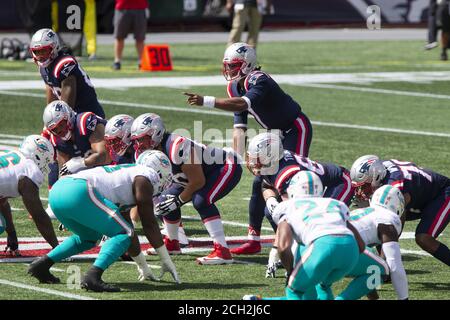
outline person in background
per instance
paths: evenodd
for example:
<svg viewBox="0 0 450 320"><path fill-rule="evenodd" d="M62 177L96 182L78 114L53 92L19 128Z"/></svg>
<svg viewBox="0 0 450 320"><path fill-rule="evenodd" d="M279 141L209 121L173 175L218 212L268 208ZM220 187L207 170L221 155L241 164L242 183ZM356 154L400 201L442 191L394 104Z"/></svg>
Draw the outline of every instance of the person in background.
<svg viewBox="0 0 450 320"><path fill-rule="evenodd" d="M114 18L114 38L115 36L114 51L115 59L112 68L115 70L120 70L123 51L126 38L131 31L134 35L136 48L138 55L138 67L140 70L142 53L144 48L144 44L147 24L148 10L148 4L147 0L116 0Z"/></svg>
<svg viewBox="0 0 450 320"><path fill-rule="evenodd" d="M449 2L450 0L437 0L436 18L441 29L441 53L440 60L444 61L448 61L447 50L449 43L450 23Z"/></svg>
<svg viewBox="0 0 450 320"><path fill-rule="evenodd" d="M437 2L437 0L430 0L430 2L428 10L428 39L427 43L424 47L425 50L429 50L433 49L438 46L437 39L437 32L438 32L436 20Z"/></svg>
<svg viewBox="0 0 450 320"><path fill-rule="evenodd" d="M227 0L226 8L230 13L234 11L234 16L227 46L229 46L234 43L241 41L241 36L248 22L248 38L246 42L255 49L257 45L259 32L262 24L262 14L268 14L271 6L271 0L266 0L265 5L262 9L261 13L258 7L258 0Z"/></svg>

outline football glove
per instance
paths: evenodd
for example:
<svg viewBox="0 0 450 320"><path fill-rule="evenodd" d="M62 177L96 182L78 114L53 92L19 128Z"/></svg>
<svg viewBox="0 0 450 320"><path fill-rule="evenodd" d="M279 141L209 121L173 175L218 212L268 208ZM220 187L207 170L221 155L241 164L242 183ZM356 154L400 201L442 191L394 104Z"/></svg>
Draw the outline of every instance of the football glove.
<svg viewBox="0 0 450 320"><path fill-rule="evenodd" d="M275 273L279 266L279 259L278 252L276 247L272 247L271 252L270 250L269 258L266 270L266 274L265 277L268 278L275 278Z"/></svg>
<svg viewBox="0 0 450 320"><path fill-rule="evenodd" d="M87 166L85 165L84 158L80 157L76 157L71 159L64 164L60 170L60 176L68 175L73 174L81 170L86 168Z"/></svg>
<svg viewBox="0 0 450 320"><path fill-rule="evenodd" d="M271 197L267 199L266 204L267 208L269 211L271 215L276 207L279 203L275 197Z"/></svg>
<svg viewBox="0 0 450 320"><path fill-rule="evenodd" d="M138 273L138 280L141 282L146 281L144 280L158 281L158 280L154 275L151 270L148 266L143 268L139 265L137 265Z"/></svg>
<svg viewBox="0 0 450 320"><path fill-rule="evenodd" d="M166 200L163 201L159 203L155 206L155 211L156 215L163 216L164 216L181 207L186 202L183 202L179 196L175 195L169 195L166 195Z"/></svg>
<svg viewBox="0 0 450 320"><path fill-rule="evenodd" d="M168 272L170 273L177 284L181 284L181 282L177 273L175 266L171 260L163 260L162 263L161 268L161 272L159 277L158 280L161 280L165 273Z"/></svg>

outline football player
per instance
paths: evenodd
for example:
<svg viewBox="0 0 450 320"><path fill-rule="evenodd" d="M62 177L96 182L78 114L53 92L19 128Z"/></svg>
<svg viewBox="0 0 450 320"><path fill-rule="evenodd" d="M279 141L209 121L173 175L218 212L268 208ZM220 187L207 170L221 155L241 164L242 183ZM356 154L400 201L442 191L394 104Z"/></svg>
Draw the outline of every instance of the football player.
<svg viewBox="0 0 450 320"><path fill-rule="evenodd" d="M112 117L106 124L104 137L105 145L113 164L134 163L135 161L135 151L131 139L131 126L135 118L125 114L120 114Z"/></svg>
<svg viewBox="0 0 450 320"><path fill-rule="evenodd" d="M265 213L275 231L277 226L271 220L271 212L279 202L288 199L286 191L290 181L297 173L306 170L316 173L320 178L323 185L326 189L324 197L329 197L343 202L349 204L354 192L348 170L343 167L330 163L315 162L308 158L297 155L284 149L280 137L273 133L261 133L253 138L250 142L247 153L247 164L248 168L253 174L262 178L262 196L266 204ZM268 270L274 267L271 262L268 264ZM251 241L257 242L260 248L259 238ZM276 260L271 259L273 263Z"/></svg>
<svg viewBox="0 0 450 320"><path fill-rule="evenodd" d="M127 207L136 205L142 222L144 232L150 243L157 251L162 261L162 275L169 270L176 282L180 282L176 270L163 243L159 227L153 212L153 204L152 197L162 192L171 183L171 176L170 163L163 154L143 154L144 159L139 162L143 165L128 164L104 166L82 171L78 173L58 180L50 191L49 198L50 205L56 216L73 234L48 254L34 261L29 267L28 273L43 283L57 283L61 282L48 271L53 264L76 254L93 248L104 234L109 238L103 243L99 254L93 265L84 276L81 282L83 288L97 292L117 292L121 289L102 281L102 275L107 268L117 260L130 246L132 238L136 239L133 228L127 222L120 213L122 207ZM137 264L141 279L146 278L154 278L139 247L137 256L130 253Z"/></svg>
<svg viewBox="0 0 450 320"><path fill-rule="evenodd" d="M207 256L195 259L200 264L228 264L233 262L226 240L220 214L215 202L227 195L240 181L242 170L236 154L222 149L205 146L189 139L166 131L162 119L156 114L147 113L138 117L133 123L131 133L138 154L149 149L160 150L169 157L174 177L174 184L160 196L160 201L155 207L156 213L164 217L164 221L169 235L163 239L170 253L177 254L181 252L178 239L178 232L181 216L180 207L191 200L194 207L202 219L204 225L214 242L214 250Z"/></svg>
<svg viewBox="0 0 450 320"><path fill-rule="evenodd" d="M38 65L40 74L46 85L47 103L57 100L64 100L76 113L89 112L93 112L98 116L104 118L105 114L102 107L98 101L96 93L89 77L74 57L66 53L62 49L58 35L52 29L39 29L32 37L30 45L30 50L35 63Z"/></svg>
<svg viewBox="0 0 450 320"><path fill-rule="evenodd" d="M76 114L64 101L58 100L52 102L46 106L43 115L43 120L45 128L51 133L51 141L57 151L57 158L60 169L60 175L65 175L75 173L82 170L96 166L109 164L111 160L106 150L104 136L106 120L103 119L91 112L85 112Z"/></svg>
<svg viewBox="0 0 450 320"><path fill-rule="evenodd" d="M280 203L272 213L272 219L278 226L274 244L277 246L280 257L288 275L287 285L285 291L287 296L273 299L302 300L314 299L317 289L317 299L322 300L329 300L334 298L331 288L332 284L341 279L352 270L358 260L359 252L364 251L364 245L358 233L348 221L349 210L345 203L329 198L322 198L323 190L322 183L318 175L310 171L301 171L296 186L295 198ZM298 243L294 258L291 248L294 242ZM247 296L243 299L252 299L256 296Z"/></svg>
<svg viewBox="0 0 450 320"><path fill-rule="evenodd" d="M60 100L66 102L76 113L91 112L102 118L106 117L104 111L98 100L94 87L89 77L77 62L76 58L64 52L58 36L53 30L46 28L37 31L32 37L30 44L30 51L34 61L37 65L41 76L46 85L46 95L47 105L53 101ZM55 162L50 165L50 171L48 177L49 189L55 183L58 178L58 163ZM45 137L50 140L51 134L45 127L41 134Z"/></svg>
<svg viewBox="0 0 450 320"><path fill-rule="evenodd" d="M283 138L283 145L285 149L307 158L312 137L312 127L309 119L302 111L300 105L284 92L272 77L258 67L255 49L245 43L234 43L226 49L223 61L223 75L228 82L227 91L230 98L218 98L188 93L188 104L220 109L234 112L234 126L233 139L234 149L241 155L245 149L245 135L247 127L247 120L249 112L255 119L264 129L276 129L280 131ZM262 222L264 217L264 201L260 194L262 180L255 176L252 188L252 193L249 205L249 217L248 242L241 246L232 250L233 254L250 254L260 252L261 248L259 240Z"/></svg>
<svg viewBox="0 0 450 320"><path fill-rule="evenodd" d="M24 139L18 151L6 150L0 150L0 214L2 214L6 221L7 243L6 251L15 256L20 255L17 236L12 217L8 198L22 197L23 202L26 208L32 217L39 231L44 238L52 247L56 247L58 243L52 224L43 207L39 195L39 188L44 180L44 176L49 170L49 165L53 160L54 152L53 147L47 139L38 135L30 135Z"/></svg>
<svg viewBox="0 0 450 320"><path fill-rule="evenodd" d="M356 188L355 195L360 201L366 201L376 189L383 185L391 185L400 189L405 199L405 211L404 220L412 220L421 219L415 230L415 242L424 250L445 264L450 266L450 252L449 248L436 239L450 222L450 179L447 177L428 169L420 167L411 162L398 161L394 159L388 160L381 160L377 155L368 155L358 158L353 164L351 170L351 179Z"/></svg>
<svg viewBox="0 0 450 320"><path fill-rule="evenodd" d="M402 261L399 243L399 238L402 228L402 223L400 219L404 212L404 198L401 192L398 188L388 185L384 185L376 190L371 199L370 203L370 207L353 210L350 214L350 222L358 231L367 248L360 254L358 262L351 272L347 275L355 278L347 287L347 288L336 297L336 300L354 300L358 299L372 291L374 288L368 288L369 278L376 273L380 275L379 284L383 283L383 276L390 274L391 280L399 300L404 300L408 299L408 282L405 270ZM369 248L377 245L381 245L386 261Z"/></svg>

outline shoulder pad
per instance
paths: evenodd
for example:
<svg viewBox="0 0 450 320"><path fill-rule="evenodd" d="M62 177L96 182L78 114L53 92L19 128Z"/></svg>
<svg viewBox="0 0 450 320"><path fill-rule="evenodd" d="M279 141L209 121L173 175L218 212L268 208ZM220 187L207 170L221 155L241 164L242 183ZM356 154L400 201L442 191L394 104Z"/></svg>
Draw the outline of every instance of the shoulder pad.
<svg viewBox="0 0 450 320"><path fill-rule="evenodd" d="M61 75L65 77L68 77L73 69L74 69L77 63L74 57L70 56L62 56L61 58L56 64L53 71L53 76L58 79Z"/></svg>
<svg viewBox="0 0 450 320"><path fill-rule="evenodd" d="M91 132L95 131L97 125L97 121L98 121L97 117L94 113L90 112L85 112L78 115L77 116L77 121L79 132L82 136L84 136Z"/></svg>
<svg viewBox="0 0 450 320"><path fill-rule="evenodd" d="M264 79L270 78L270 76L264 72L256 70L257 71L253 71L248 75L247 76L244 83L245 89L247 91L249 90L251 86L256 85L256 84L259 78Z"/></svg>

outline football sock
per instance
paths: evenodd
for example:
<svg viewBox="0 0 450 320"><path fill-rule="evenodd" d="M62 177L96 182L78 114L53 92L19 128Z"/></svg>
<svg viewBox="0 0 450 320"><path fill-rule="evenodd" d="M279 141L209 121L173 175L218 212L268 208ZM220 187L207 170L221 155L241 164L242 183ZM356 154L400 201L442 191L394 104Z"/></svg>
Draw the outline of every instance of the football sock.
<svg viewBox="0 0 450 320"><path fill-rule="evenodd" d="M169 221L165 219L164 220L165 225L167 232L167 234L170 240L179 240L178 237L178 231L180 223L180 220L174 221Z"/></svg>
<svg viewBox="0 0 450 320"><path fill-rule="evenodd" d="M224 247L228 248L227 241L226 243L224 231L222 223L220 216L217 216L217 218L206 222L204 224L209 234L214 241L218 243Z"/></svg>
<svg viewBox="0 0 450 320"><path fill-rule="evenodd" d="M98 256L93 265L103 270L107 269L110 265L116 261L123 253L127 251L131 241L130 237L126 234L118 234L108 239L102 246Z"/></svg>
<svg viewBox="0 0 450 320"><path fill-rule="evenodd" d="M91 241L81 240L78 235L72 235L52 250L48 255L48 256L52 261L57 262L92 248L96 245L96 241Z"/></svg>
<svg viewBox="0 0 450 320"><path fill-rule="evenodd" d="M448 247L441 243L440 244L438 248L432 255L437 259L444 263L448 266L450 266L450 251Z"/></svg>

